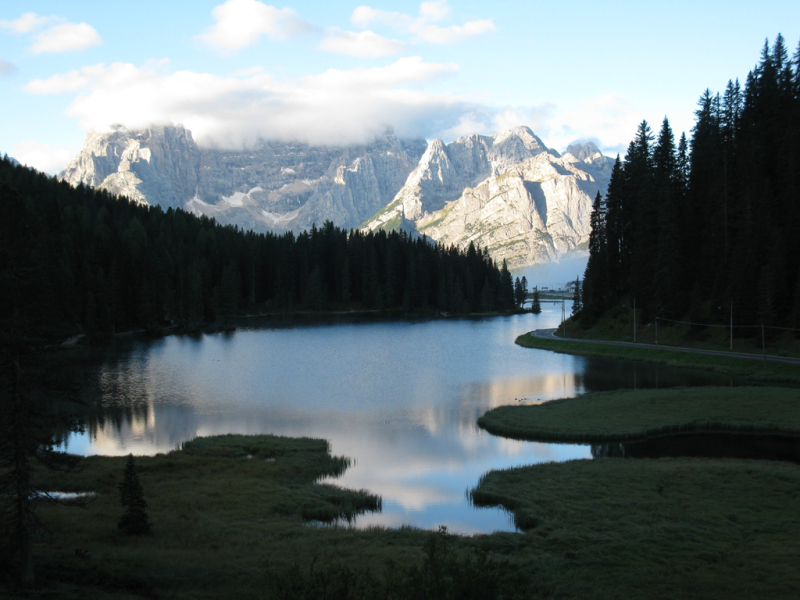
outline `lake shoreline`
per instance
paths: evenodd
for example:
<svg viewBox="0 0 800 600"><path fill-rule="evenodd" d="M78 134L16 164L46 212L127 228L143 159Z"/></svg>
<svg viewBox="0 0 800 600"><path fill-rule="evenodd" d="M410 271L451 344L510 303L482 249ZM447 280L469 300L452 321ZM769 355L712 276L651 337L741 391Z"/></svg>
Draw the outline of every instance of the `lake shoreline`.
<svg viewBox="0 0 800 600"><path fill-rule="evenodd" d="M138 336L148 339L157 339L170 336L181 335L192 336L234 332L237 328L235 324L238 320L261 319L271 319L277 321L288 321L295 320L299 322L316 323L335 322L340 320L345 323L348 318L362 319L366 322L391 322L402 321L415 322L423 320L477 319L534 314L529 310L519 310L499 312L445 313L438 311L420 311L410 312L399 309L379 310L354 309L353 310L319 311L306 310L248 313L233 315L214 322L201 325L160 325L145 329L139 329L106 334L94 335L83 332L73 333L65 340L52 344L48 347L55 350L70 350L88 345L99 346L112 342L114 339Z"/></svg>
<svg viewBox="0 0 800 600"><path fill-rule="evenodd" d="M352 598L378 597L393 585L395 598L419 597L419 586L434 588L444 595L452 584L492 585L507 597L671 597L731 598L742 589L757 597L790 598L800 584L793 552L795 515L790 500L800 487L800 467L771 461L695 459L601 459L542 464L488 472L469 493L475 506L505 506L522 532L460 536L405 527L356 530L341 526L313 527L304 524L319 508L331 518L345 507L375 506L368 493L312 483L319 472L346 468L346 460L331 456L324 440L231 435L197 439L176 452L135 459L153 529L148 536L124 536L115 525L122 511L117 487L124 470L125 457L89 456L79 474L40 472L38 482L50 488L98 492L83 509L46 503L38 511L54 537L35 543L39 591L70 600L88 597L261 598L268 592L281 599L288 589L310 590L319 585L350 589ZM0 583L0 588L12 599L30 597L30 590ZM444 564L454 579L435 568Z"/></svg>
<svg viewBox="0 0 800 600"><path fill-rule="evenodd" d="M657 390L626 390L590 393L573 398L555 400L536 405L503 406L490 410L478 419L478 426L492 434L519 440L571 443L608 443L640 440L659 435L708 432L788 436L800 439L800 390L792 388L768 387L701 387L697 388L673 388Z"/></svg>
<svg viewBox="0 0 800 600"><path fill-rule="evenodd" d="M743 377L755 382L800 384L800 376L797 365L785 363L762 362L746 358L683 353L666 347L658 350L586 343L554 339L545 339L537 337L528 332L517 337L515 343L521 347L547 350L564 354L643 361L673 366L706 370Z"/></svg>

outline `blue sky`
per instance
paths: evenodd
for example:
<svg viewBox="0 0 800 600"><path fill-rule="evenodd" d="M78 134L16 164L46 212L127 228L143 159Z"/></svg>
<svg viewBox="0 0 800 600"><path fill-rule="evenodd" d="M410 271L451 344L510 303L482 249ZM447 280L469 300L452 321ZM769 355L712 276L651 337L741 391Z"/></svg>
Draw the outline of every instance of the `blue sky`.
<svg viewBox="0 0 800 600"><path fill-rule="evenodd" d="M119 123L134 127L153 122L183 123L201 144L242 148L260 137L342 144L363 142L391 125L398 135L451 139L471 133L489 134L518 125L529 125L549 146L561 151L571 142L593 140L608 155L623 152L642 118L656 129L667 115L677 135L691 129L696 101L705 88L721 92L729 78L744 78L756 63L764 40L782 33L792 55L800 39L800 1L743 2L550 2L393 1L266 3L255 0L100 2L28 2L3 4L0 10L0 101L4 117L0 131L0 151L51 174L64 167L80 148L87 130Z"/></svg>

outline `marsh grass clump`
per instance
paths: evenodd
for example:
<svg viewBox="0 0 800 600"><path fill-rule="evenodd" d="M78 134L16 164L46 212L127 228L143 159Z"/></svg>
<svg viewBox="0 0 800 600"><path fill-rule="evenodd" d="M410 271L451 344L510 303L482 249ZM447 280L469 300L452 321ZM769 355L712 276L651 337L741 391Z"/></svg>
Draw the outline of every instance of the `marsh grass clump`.
<svg viewBox="0 0 800 600"><path fill-rule="evenodd" d="M314 492L301 507L301 517L306 521L332 522L337 520L350 522L359 514L372 511L381 511L382 501L380 497L365 490L352 491L331 484L319 484L315 486Z"/></svg>
<svg viewBox="0 0 800 600"><path fill-rule="evenodd" d="M447 527L441 526L437 532L424 532L424 557L420 563L401 566L389 559L380 577L367 570L352 568L346 564L318 565L315 559L305 569L296 563L288 567L265 565L267 597L276 600L315 600L321 598L332 598L348 600L386 599L443 600L490 600L503 597L514 597L525 588L515 583L516 591L503 576L508 568L508 562L473 548L466 552L458 547L458 537L447 533Z"/></svg>

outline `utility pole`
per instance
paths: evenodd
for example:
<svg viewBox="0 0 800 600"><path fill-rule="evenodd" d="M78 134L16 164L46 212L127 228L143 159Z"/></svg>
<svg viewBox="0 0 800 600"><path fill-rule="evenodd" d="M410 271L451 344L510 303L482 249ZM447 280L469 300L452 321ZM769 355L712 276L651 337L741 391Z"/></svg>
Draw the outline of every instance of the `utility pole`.
<svg viewBox="0 0 800 600"><path fill-rule="evenodd" d="M732 299L731 297L730 322L730 349L732 352L733 348L733 324L732 303Z"/></svg>
<svg viewBox="0 0 800 600"><path fill-rule="evenodd" d="M658 326L657 328L658 317L656 317L655 320L655 344L658 345Z"/></svg>
<svg viewBox="0 0 800 600"><path fill-rule="evenodd" d="M633 299L633 338L634 344L636 341L636 307L635 296Z"/></svg>

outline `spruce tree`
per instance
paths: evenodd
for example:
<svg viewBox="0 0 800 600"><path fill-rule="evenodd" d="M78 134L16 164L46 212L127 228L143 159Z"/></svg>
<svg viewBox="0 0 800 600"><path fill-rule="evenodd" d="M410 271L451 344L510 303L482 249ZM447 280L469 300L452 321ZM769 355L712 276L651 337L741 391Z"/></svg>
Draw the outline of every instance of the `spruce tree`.
<svg viewBox="0 0 800 600"><path fill-rule="evenodd" d="M584 276L583 295L583 310L582 321L589 315L589 321L595 318L605 310L607 299L609 295L608 284L608 260L606 222L606 207L599 190L594 200L590 219L591 229L589 240L589 258ZM586 325L592 324L586 321Z"/></svg>
<svg viewBox="0 0 800 600"><path fill-rule="evenodd" d="M150 523L146 510L147 504L144 498L143 489L136 471L133 455L129 454L122 481L119 486L121 497L121 503L125 510L118 523L118 528L128 535L141 535L150 532Z"/></svg>
<svg viewBox="0 0 800 600"><path fill-rule="evenodd" d="M518 307L522 305L524 301L524 297L522 289L522 285L519 277L516 277L514 283L514 292L515 302Z"/></svg>
<svg viewBox="0 0 800 600"><path fill-rule="evenodd" d="M524 275L521 279L522 301L520 306L524 306L525 300L527 299L528 291L528 284L527 279Z"/></svg>
<svg viewBox="0 0 800 600"><path fill-rule="evenodd" d="M541 313L540 293L537 286L537 288L534 288L531 309L531 313L537 314Z"/></svg>
<svg viewBox="0 0 800 600"><path fill-rule="evenodd" d="M575 286L573 296L573 302L572 309L571 313L573 317L577 317L581 313L583 305L582 303L581 286L581 282L579 276L575 281Z"/></svg>

